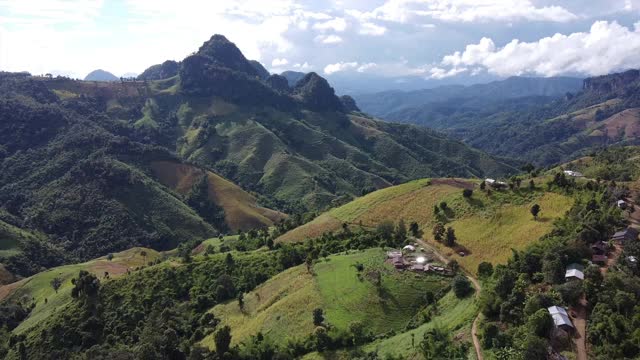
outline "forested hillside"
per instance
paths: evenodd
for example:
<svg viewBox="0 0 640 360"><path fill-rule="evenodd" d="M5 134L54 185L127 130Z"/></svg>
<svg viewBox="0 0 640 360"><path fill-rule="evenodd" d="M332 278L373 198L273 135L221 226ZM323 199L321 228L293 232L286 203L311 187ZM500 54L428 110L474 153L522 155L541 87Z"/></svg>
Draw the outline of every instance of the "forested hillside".
<svg viewBox="0 0 640 360"><path fill-rule="evenodd" d="M173 248L184 241L273 225L289 213L321 210L367 192L420 177L443 175L471 176L498 175L516 171L512 166L433 131L413 126L385 123L356 112L358 106L348 97L338 98L325 79L312 72L290 87L284 77L268 74L258 62L248 61L236 46L218 34L180 63L168 61L151 67L140 76L141 81L85 82L64 78L32 77L27 74L1 73L0 90L0 197L2 221L21 235L2 237L0 261L13 274L25 276L54 265L93 257L139 245L160 250Z"/></svg>
<svg viewBox="0 0 640 360"><path fill-rule="evenodd" d="M507 98L497 95L487 89L487 93L470 96L447 96L447 92L443 90L443 98L438 99L416 93L406 104L380 101L372 103L370 110L364 102L359 102L364 111L374 111L388 120L420 124L447 133L471 146L479 148L495 155L513 157L540 165L547 165L567 161L601 147L616 144L637 144L640 140L638 108L640 101L639 71L633 70L623 73L586 79L581 89L572 91L559 97L525 96Z"/></svg>

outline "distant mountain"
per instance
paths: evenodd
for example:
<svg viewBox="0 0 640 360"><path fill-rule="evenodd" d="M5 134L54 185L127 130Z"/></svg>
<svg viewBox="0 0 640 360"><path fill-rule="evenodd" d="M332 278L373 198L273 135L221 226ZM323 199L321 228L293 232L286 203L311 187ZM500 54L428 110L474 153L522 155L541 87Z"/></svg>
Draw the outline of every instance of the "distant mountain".
<svg viewBox="0 0 640 360"><path fill-rule="evenodd" d="M402 111L415 110L427 107L432 104L445 102L451 100L462 101L470 99L476 100L480 99L492 102L510 99L534 96L556 97L564 95L568 92L578 92L582 87L582 79L565 77L545 78L510 77L506 80L496 81L485 84L478 84L469 86L455 85L442 86L437 88L409 91L388 91L377 93L354 95L355 100L364 111L386 119L403 121L408 119L398 118L397 113Z"/></svg>
<svg viewBox="0 0 640 360"><path fill-rule="evenodd" d="M167 60L161 64L157 64L152 66L148 68L141 74L137 76L137 80L160 80L169 78L177 75L179 67L179 63L175 61L171 60Z"/></svg>
<svg viewBox="0 0 640 360"><path fill-rule="evenodd" d="M615 144L631 145L640 143L640 71L632 70L626 72L585 79L579 89L562 94L566 90L576 86L574 79L550 79L536 80L517 78L510 79L508 83L501 82L464 88L452 87L408 93L404 97L396 93L377 94L361 98L358 104L366 111L377 113L388 120L419 124L442 131L461 140L469 145L499 156L513 157L540 165L549 165L570 160L601 147ZM508 89L513 89L521 97L510 97ZM426 103L411 107L421 101Z"/></svg>
<svg viewBox="0 0 640 360"><path fill-rule="evenodd" d="M118 77L111 73L107 71L100 69L98 69L91 72L86 76L84 80L87 81L119 81L119 77Z"/></svg>

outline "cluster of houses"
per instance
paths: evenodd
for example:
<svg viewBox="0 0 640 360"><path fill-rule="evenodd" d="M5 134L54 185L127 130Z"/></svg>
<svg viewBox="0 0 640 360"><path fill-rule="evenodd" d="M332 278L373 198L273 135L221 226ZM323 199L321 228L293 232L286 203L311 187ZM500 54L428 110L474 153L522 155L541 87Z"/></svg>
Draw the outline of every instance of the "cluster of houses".
<svg viewBox="0 0 640 360"><path fill-rule="evenodd" d="M404 246L402 250L392 250L387 252L388 261L398 270L407 270L420 273L429 272L445 275L452 275L452 271L448 268L430 263L431 259L425 252L424 248L417 249L418 244Z"/></svg>

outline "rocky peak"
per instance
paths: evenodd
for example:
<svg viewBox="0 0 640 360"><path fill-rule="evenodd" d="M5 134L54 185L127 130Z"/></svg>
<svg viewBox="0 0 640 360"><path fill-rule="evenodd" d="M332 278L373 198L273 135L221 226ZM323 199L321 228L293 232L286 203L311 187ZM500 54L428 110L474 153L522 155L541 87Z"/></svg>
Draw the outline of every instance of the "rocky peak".
<svg viewBox="0 0 640 360"><path fill-rule="evenodd" d="M293 92L295 97L301 101L305 107L315 111L344 111L344 108L340 100L335 94L334 90L325 79L321 77L314 72L311 72L303 77L296 85Z"/></svg>
<svg viewBox="0 0 640 360"><path fill-rule="evenodd" d="M288 80L283 76L275 74L273 74L266 79L266 83L273 89L282 93L289 93L291 92L291 88L289 86Z"/></svg>
<svg viewBox="0 0 640 360"><path fill-rule="evenodd" d="M222 67L241 72L254 76L259 76L259 74L255 67L249 62L235 44L230 41L223 35L215 34L199 48L197 54L207 59L211 65Z"/></svg>

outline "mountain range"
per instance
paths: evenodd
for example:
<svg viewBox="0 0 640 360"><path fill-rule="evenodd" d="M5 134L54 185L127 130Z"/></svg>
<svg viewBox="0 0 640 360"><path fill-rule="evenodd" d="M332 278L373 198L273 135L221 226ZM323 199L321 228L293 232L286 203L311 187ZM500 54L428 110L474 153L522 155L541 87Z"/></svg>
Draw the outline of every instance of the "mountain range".
<svg viewBox="0 0 640 360"><path fill-rule="evenodd" d="M388 120L423 125L446 133L474 147L495 155L516 158L542 166L563 162L588 153L603 146L636 144L640 141L638 128L638 93L640 84L637 70L582 80L570 78L511 78L504 81L466 87L449 87L404 93L400 92L388 92L356 96L358 103L363 110Z"/></svg>
<svg viewBox="0 0 640 360"><path fill-rule="evenodd" d="M273 225L288 214L322 210L368 192L413 179L436 176L498 176L517 172L512 161L498 159L431 130L417 126L388 123L359 112L354 100L348 97L339 98L326 80L314 73L305 74L292 88L285 76L269 75L260 64L246 59L239 49L222 35L215 35L194 53L178 63L169 61L146 70L140 77L146 81L84 82L65 78L43 79L21 74L3 73L0 89L0 156L0 186L1 220L15 239L0 257L0 261L15 274L23 276L60 263L87 259L135 246L145 246L160 250L173 248L182 243L225 233Z"/></svg>

